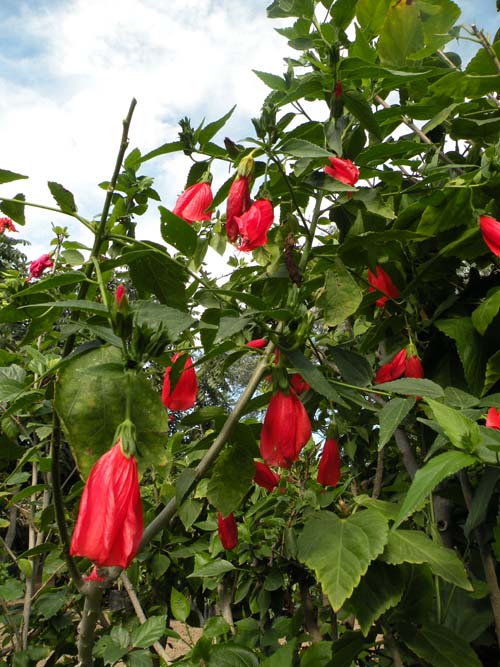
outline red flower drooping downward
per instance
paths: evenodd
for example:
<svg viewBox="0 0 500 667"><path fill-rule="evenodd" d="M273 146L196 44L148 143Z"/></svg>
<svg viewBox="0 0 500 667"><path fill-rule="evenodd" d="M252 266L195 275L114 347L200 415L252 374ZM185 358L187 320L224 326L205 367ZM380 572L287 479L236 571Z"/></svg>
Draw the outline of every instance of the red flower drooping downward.
<svg viewBox="0 0 500 667"><path fill-rule="evenodd" d="M261 338L259 339L254 339L246 343L245 342L245 346L250 348L257 349L262 349L266 347L268 343L267 339Z"/></svg>
<svg viewBox="0 0 500 667"><path fill-rule="evenodd" d="M495 407L491 407L488 411L486 421L486 427L500 430L500 410L496 409Z"/></svg>
<svg viewBox="0 0 500 667"><path fill-rule="evenodd" d="M340 479L341 471L341 462L337 439L330 438L325 441L321 456L318 470L317 481L324 486L337 486Z"/></svg>
<svg viewBox="0 0 500 667"><path fill-rule="evenodd" d="M265 464L254 460L256 471L253 479L255 483L271 492L274 490L279 483L280 479L280 476L269 468L270 467Z"/></svg>
<svg viewBox="0 0 500 667"><path fill-rule="evenodd" d="M238 542L238 528L233 513L224 518L220 512L218 512L218 532L220 540L225 550L230 550L236 547Z"/></svg>
<svg viewBox="0 0 500 667"><path fill-rule="evenodd" d="M389 276L380 265L376 266L375 274L368 268L368 281L370 285L369 292L373 292L377 291L385 295L376 300L376 306L380 308L383 307L389 298L395 299L400 296L400 292L394 284Z"/></svg>
<svg viewBox="0 0 500 667"><path fill-rule="evenodd" d="M268 407L261 433L260 450L262 458L269 465L287 468L291 466L294 461L298 459L300 452L311 436L311 424L305 408L293 390L286 394L279 390L272 398Z"/></svg>
<svg viewBox="0 0 500 667"><path fill-rule="evenodd" d="M233 217L238 229L238 233L241 238L241 242L237 249L243 251L250 251L267 243L267 233L273 222L274 218L274 213L272 205L270 201L265 199L255 201L249 209L240 216Z"/></svg>
<svg viewBox="0 0 500 667"><path fill-rule="evenodd" d="M328 158L330 162L330 166L325 166L324 171L330 176L336 180L348 185L354 186L359 179L359 170L353 163L351 160L335 157Z"/></svg>
<svg viewBox="0 0 500 667"><path fill-rule="evenodd" d="M51 268L53 265L50 254L45 254L37 259L31 262L29 270L31 277L37 278L41 277L43 271L47 268Z"/></svg>
<svg viewBox="0 0 500 667"><path fill-rule="evenodd" d="M171 392L170 379L170 375L172 366L167 367L165 372L162 393L162 402L168 408L176 411L183 410L187 410L193 407L195 403L198 390L197 378L191 357L186 354L186 361L180 376L173 390ZM182 353L175 353L172 358L172 363L175 363Z"/></svg>
<svg viewBox="0 0 500 667"><path fill-rule="evenodd" d="M1 217L0 220L0 234L3 234L6 230L12 232L16 232L18 231L13 222L10 218L6 217Z"/></svg>
<svg viewBox="0 0 500 667"><path fill-rule="evenodd" d="M236 176L230 187L227 201L226 220L226 232L228 240L233 243L237 240L239 233L238 225L235 219L243 214L249 209L251 204L249 178L245 176Z"/></svg>
<svg viewBox="0 0 500 667"><path fill-rule="evenodd" d="M395 380L403 376L411 378L424 378L424 372L419 356L412 354L407 358L407 349L404 348L394 356L392 360L383 365L377 372L375 379L375 384L380 384Z"/></svg>
<svg viewBox="0 0 500 667"><path fill-rule="evenodd" d="M500 257L500 222L493 218L488 216L480 216L480 227L485 243L494 254Z"/></svg>
<svg viewBox="0 0 500 667"><path fill-rule="evenodd" d="M173 213L183 219L190 224L196 221L211 220L211 212L207 211L213 200L213 195L209 183L204 182L194 184L190 186L181 194L176 203Z"/></svg>
<svg viewBox="0 0 500 667"><path fill-rule="evenodd" d="M134 456L126 457L123 453L119 441L96 462L91 471L84 488L70 549L70 554L88 558L100 566L117 566L126 569L136 554L143 534L143 515L138 480L137 465Z"/></svg>

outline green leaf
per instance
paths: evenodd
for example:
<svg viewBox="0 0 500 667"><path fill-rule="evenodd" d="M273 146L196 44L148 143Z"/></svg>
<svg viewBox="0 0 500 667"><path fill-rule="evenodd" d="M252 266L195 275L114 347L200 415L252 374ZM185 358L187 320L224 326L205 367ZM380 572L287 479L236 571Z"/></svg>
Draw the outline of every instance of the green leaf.
<svg viewBox="0 0 500 667"><path fill-rule="evenodd" d="M161 221L161 234L163 239L178 250L187 257L192 257L196 249L197 243L197 235L193 227L184 220L171 212L163 206L159 206Z"/></svg>
<svg viewBox="0 0 500 667"><path fill-rule="evenodd" d="M126 392L127 381L125 375L110 370L103 374L89 373L90 369L101 365L123 363L119 349L103 346L78 356L70 361L60 373L55 390L55 406L80 472L86 477L95 461L113 445L113 436L118 425L125 418ZM132 404L131 408L132 418L137 430L137 443L140 455L140 464L165 465L167 461L165 444L168 437L168 423L167 414L158 392L154 390L148 378L140 372L131 377Z"/></svg>
<svg viewBox="0 0 500 667"><path fill-rule="evenodd" d="M345 403L323 375L317 366L307 359L300 350L286 351L286 355L295 368L301 375L306 382L316 391L320 394L331 400L336 402L341 405L345 405Z"/></svg>
<svg viewBox="0 0 500 667"><path fill-rule="evenodd" d="M459 389L454 387L445 387L445 403L454 407L463 408L468 408L476 406L479 402L478 398Z"/></svg>
<svg viewBox="0 0 500 667"><path fill-rule="evenodd" d="M238 442L227 447L218 458L214 466L208 485L207 495L208 499L224 517L237 509L250 488L255 471L255 465L253 461L253 452Z"/></svg>
<svg viewBox="0 0 500 667"><path fill-rule="evenodd" d="M67 593L67 589L60 589L56 591L44 593L41 597L37 598L34 604L34 611L47 621L58 613L65 605L65 593Z"/></svg>
<svg viewBox="0 0 500 667"><path fill-rule="evenodd" d="M21 193L17 193L12 199L18 200L14 202L2 201L0 198L0 210L9 217L17 223L21 225L25 225L25 203L21 203L25 201L25 195Z"/></svg>
<svg viewBox="0 0 500 667"><path fill-rule="evenodd" d="M500 478L500 468L486 467L474 494L471 506L469 510L469 514L463 528L465 535L469 539L471 531L481 525L485 520L489 504L497 483Z"/></svg>
<svg viewBox="0 0 500 667"><path fill-rule="evenodd" d="M348 349L340 346L329 348L329 354L335 364L338 368L342 377L347 383L358 386L363 387L371 383L372 373L371 367L366 357Z"/></svg>
<svg viewBox="0 0 500 667"><path fill-rule="evenodd" d="M429 151L428 145L402 140L398 141L390 141L381 144L370 146L359 153L357 160L358 165L374 166L383 163L389 159L405 158L408 159L414 156Z"/></svg>
<svg viewBox="0 0 500 667"><path fill-rule="evenodd" d="M193 578L198 577L202 578L207 577L217 577L236 568L228 561L224 559L218 559L207 563L195 569L187 578Z"/></svg>
<svg viewBox="0 0 500 667"><path fill-rule="evenodd" d="M38 493L48 488L47 484L39 484L27 487L23 489L12 497L9 502L8 506L16 503L25 498Z"/></svg>
<svg viewBox="0 0 500 667"><path fill-rule="evenodd" d="M198 137L199 142L202 147L213 138L217 133L221 129L222 129L233 113L237 105L234 105L227 113L217 120L210 123L199 132Z"/></svg>
<svg viewBox="0 0 500 667"><path fill-rule="evenodd" d="M141 160L142 163L153 158L158 156L180 151L184 150L184 144L180 140L175 142L168 142L144 155Z"/></svg>
<svg viewBox="0 0 500 667"><path fill-rule="evenodd" d="M15 293L17 297L45 291L64 286L75 284L86 281L87 279L86 275L80 271L71 271L71 272L48 276L25 288Z"/></svg>
<svg viewBox="0 0 500 667"><path fill-rule="evenodd" d="M127 648L122 647L117 643L108 635L107 635L100 638L98 642L96 643L93 652L93 656L103 658L104 664L113 664L127 653Z"/></svg>
<svg viewBox="0 0 500 667"><path fill-rule="evenodd" d="M151 301L135 301L133 306L135 317L135 321L138 326L146 326L148 330L157 331L161 329L167 332L171 340L175 342L179 335L191 327L195 320L188 314L165 305L156 303Z"/></svg>
<svg viewBox="0 0 500 667"><path fill-rule="evenodd" d="M366 574L363 578L351 597L348 604L353 607L360 627L365 637L368 635L374 622L386 611L399 603L405 590L405 579L402 571L398 568L384 563L377 560L371 564Z"/></svg>
<svg viewBox="0 0 500 667"><path fill-rule="evenodd" d="M378 52L382 63L393 65L404 65L409 55L419 50L424 44L422 25L417 5L413 3L399 2L389 8L385 15L385 19L377 46Z"/></svg>
<svg viewBox="0 0 500 667"><path fill-rule="evenodd" d="M399 525L421 507L427 497L438 484L447 477L454 474L463 468L474 464L477 460L468 454L457 451L449 451L437 456L432 459L417 471L410 487L403 501L395 526Z"/></svg>
<svg viewBox="0 0 500 667"><path fill-rule="evenodd" d="M377 389L384 391L415 396L420 396L436 398L440 398L444 396L444 392L441 386L427 379L415 378L404 378L376 385L373 389L376 393Z"/></svg>
<svg viewBox="0 0 500 667"><path fill-rule="evenodd" d="M378 35L383 25L391 4L391 0L358 0L356 7L356 16L361 27L368 37L373 37Z"/></svg>
<svg viewBox="0 0 500 667"><path fill-rule="evenodd" d="M0 599L8 602L20 599L24 594L24 586L19 580L12 578L8 578L4 583L0 584Z"/></svg>
<svg viewBox="0 0 500 667"><path fill-rule="evenodd" d="M183 594L172 587L171 591L170 600L170 605L172 613L175 619L185 623L190 613L190 605L188 600Z"/></svg>
<svg viewBox="0 0 500 667"><path fill-rule="evenodd" d="M471 318L464 318L466 317L435 321L435 326L447 336L454 340L464 370L465 376L471 392L476 395L480 395L483 385L484 365L484 355L482 349L482 342L474 328Z"/></svg>
<svg viewBox="0 0 500 667"><path fill-rule="evenodd" d="M433 667L479 667L483 664L467 642L446 627L433 624L432 626L422 627L403 634L403 641L414 653Z"/></svg>
<svg viewBox="0 0 500 667"><path fill-rule="evenodd" d="M133 630L131 633L130 641L133 646L137 648L147 648L160 639L164 633L167 625L167 618L165 614L160 616L151 616L141 625Z"/></svg>
<svg viewBox="0 0 500 667"><path fill-rule="evenodd" d="M295 654L297 649L297 639L293 638L275 651L270 657L266 658L260 662L260 667L293 667Z"/></svg>
<svg viewBox="0 0 500 667"><path fill-rule="evenodd" d="M484 385L482 395L486 394L497 382L500 377L500 349L488 359L486 366Z"/></svg>
<svg viewBox="0 0 500 667"><path fill-rule="evenodd" d="M129 652L127 659L127 667L153 667L153 659L150 651L144 650L137 650Z"/></svg>
<svg viewBox="0 0 500 667"><path fill-rule="evenodd" d="M500 309L500 287L496 287L488 291L486 297L472 313L471 318L473 325L480 334L483 335L498 313Z"/></svg>
<svg viewBox="0 0 500 667"><path fill-rule="evenodd" d="M217 333L214 342L216 344L226 339L243 330L250 322L250 318L225 316L221 317Z"/></svg>
<svg viewBox="0 0 500 667"><path fill-rule="evenodd" d="M326 273L323 291L317 301L318 306L323 309L325 324L332 326L340 324L356 312L363 299L363 293L349 271L339 259L336 259L334 268L329 269Z"/></svg>
<svg viewBox="0 0 500 667"><path fill-rule="evenodd" d="M414 530L394 530L389 533L388 541L381 558L386 562L392 565L398 565L405 563L428 564L433 573L448 582L469 591L473 588L468 579L463 563L453 550L445 547L441 544L433 541L422 532Z"/></svg>
<svg viewBox="0 0 500 667"><path fill-rule="evenodd" d="M324 511L316 512L307 520L298 540L298 558L314 571L330 601L334 611L338 611L350 596L367 570L369 563L383 551L388 535L387 523L380 513L368 509L352 515L345 519L341 519L332 513Z"/></svg>
<svg viewBox="0 0 500 667"><path fill-rule="evenodd" d="M258 667L259 662L256 656L248 649L238 646L227 645L216 645L211 652L208 667Z"/></svg>
<svg viewBox="0 0 500 667"><path fill-rule="evenodd" d="M209 639L214 639L221 636L229 633L231 629L229 624L220 616L212 616L206 622L203 628L203 636Z"/></svg>
<svg viewBox="0 0 500 667"><path fill-rule="evenodd" d="M287 88L287 85L283 77L268 73L257 70L251 70L256 74L258 78L266 84L270 89L286 92Z"/></svg>
<svg viewBox="0 0 500 667"><path fill-rule="evenodd" d="M317 145L305 140L299 139L293 139L286 142L281 148L281 152L300 158L328 158L333 156L332 153Z"/></svg>
<svg viewBox="0 0 500 667"><path fill-rule="evenodd" d="M379 421L380 425L379 438L379 450L390 440L399 425L412 409L415 404L415 399L393 398L383 406L379 413Z"/></svg>
<svg viewBox="0 0 500 667"><path fill-rule="evenodd" d="M73 194L65 188L59 183L49 181L48 186L51 193L58 205L61 210L67 213L73 213L77 211L77 206L76 206Z"/></svg>
<svg viewBox="0 0 500 667"><path fill-rule="evenodd" d="M359 120L361 124L366 130L374 135L380 140L383 138L383 134L370 105L363 95L356 90L349 90L344 92L342 100L346 108Z"/></svg>
<svg viewBox="0 0 500 667"><path fill-rule="evenodd" d="M342 634L339 640L335 641L332 648L333 657L333 661L331 664L337 667L352 667L353 662L358 656L362 652L367 649L367 643L362 634L361 631L352 631L348 630Z"/></svg>
<svg viewBox="0 0 500 667"><path fill-rule="evenodd" d="M26 179L29 177L4 169L0 169L0 184L2 184L22 179Z"/></svg>
<svg viewBox="0 0 500 667"><path fill-rule="evenodd" d="M478 424L464 415L459 411L431 399L427 398L425 402L429 405L436 420L451 443L457 448L472 451L478 446L481 440L481 434Z"/></svg>
<svg viewBox="0 0 500 667"><path fill-rule="evenodd" d="M328 641L319 641L306 648L301 654L300 667L327 667L333 663L331 663L332 657L332 642Z"/></svg>
<svg viewBox="0 0 500 667"><path fill-rule="evenodd" d="M474 213L472 207L472 195L469 188L456 188L446 190L436 204L433 203L426 206L422 215L416 231L431 237L433 237L446 231L463 225L470 226L470 222L474 217Z"/></svg>

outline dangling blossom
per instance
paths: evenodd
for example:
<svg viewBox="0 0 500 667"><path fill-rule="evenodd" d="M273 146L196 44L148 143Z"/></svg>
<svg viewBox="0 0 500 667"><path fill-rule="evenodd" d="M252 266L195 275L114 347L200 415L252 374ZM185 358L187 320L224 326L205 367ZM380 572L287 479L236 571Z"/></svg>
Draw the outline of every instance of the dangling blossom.
<svg viewBox="0 0 500 667"><path fill-rule="evenodd" d="M187 410L193 407L195 403L198 390L198 385L196 373L191 357L183 353L175 353L172 358L173 365L181 355L187 356L184 367L174 388L171 391L170 375L173 366L168 366L165 372L162 393L162 402L168 409L176 411Z"/></svg>
<svg viewBox="0 0 500 667"><path fill-rule="evenodd" d="M224 518L220 512L218 512L218 532L220 540L224 549L229 550L234 549L238 543L238 528L233 513Z"/></svg>
<svg viewBox="0 0 500 667"><path fill-rule="evenodd" d="M321 455L318 469L317 480L321 485L335 487L340 480L341 470L341 465L340 454L337 440L329 437L325 442Z"/></svg>
<svg viewBox="0 0 500 667"><path fill-rule="evenodd" d="M212 213L208 210L212 203L213 199L213 195L211 189L210 184L206 182L196 183L188 187L179 197L173 210L174 214L183 219L190 224L196 221L211 220Z"/></svg>
<svg viewBox="0 0 500 667"><path fill-rule="evenodd" d="M377 291L383 294L383 296L376 300L376 306L382 308L388 300L389 298L396 299L400 296L400 292L394 284L389 276L380 265L376 265L375 274L368 268L368 281L370 285L368 289L369 292L373 292Z"/></svg>
<svg viewBox="0 0 500 667"><path fill-rule="evenodd" d="M267 233L273 222L274 218L274 213L272 205L270 201L266 199L262 199L254 202L250 208L240 216L234 217L234 221L238 227L238 231L241 241L238 249L242 251L251 251L267 243Z"/></svg>
<svg viewBox="0 0 500 667"><path fill-rule="evenodd" d="M37 259L31 262L29 270L30 276L36 278L40 278L42 274L45 269L53 267L53 262L51 258L50 254L44 254Z"/></svg>
<svg viewBox="0 0 500 667"><path fill-rule="evenodd" d="M256 471L253 479L255 483L271 492L278 486L280 480L280 476L269 468L269 466L263 463L254 460Z"/></svg>
<svg viewBox="0 0 500 667"><path fill-rule="evenodd" d="M311 424L307 413L302 403L293 390L286 394L279 389L271 398L264 421L261 433L260 448L261 456L268 465L288 468L298 459L300 452L311 436Z"/></svg>
<svg viewBox="0 0 500 667"><path fill-rule="evenodd" d="M480 216L480 227L484 241L489 248L495 255L500 257L500 222L489 216Z"/></svg>
<svg viewBox="0 0 500 667"><path fill-rule="evenodd" d="M500 430L500 410L496 409L495 407L491 407L488 411L486 419L486 427Z"/></svg>
<svg viewBox="0 0 500 667"><path fill-rule="evenodd" d="M10 218L6 217L1 217L0 220L0 234L3 234L6 230L12 232L16 232L18 231L13 222Z"/></svg>
<svg viewBox="0 0 500 667"><path fill-rule="evenodd" d="M324 167L325 172L334 179L351 186L355 185L359 179L359 170L353 163L351 160L335 157L328 157L330 164Z"/></svg>

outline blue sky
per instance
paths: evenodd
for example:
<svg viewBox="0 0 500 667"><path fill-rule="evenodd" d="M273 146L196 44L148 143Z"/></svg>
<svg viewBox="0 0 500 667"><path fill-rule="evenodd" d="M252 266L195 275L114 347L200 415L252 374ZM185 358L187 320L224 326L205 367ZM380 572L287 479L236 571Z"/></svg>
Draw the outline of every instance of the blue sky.
<svg viewBox="0 0 500 667"><path fill-rule="evenodd" d="M107 0L1 0L2 50L0 54L0 167L29 175L29 181L1 186L4 196L14 196L21 188L28 200L49 204L53 203L46 186L47 179L58 181L73 192L83 216L92 217L102 206L103 192L95 184L110 177L121 132L121 122L133 95L139 100L131 131L131 147L138 146L144 152L176 138L178 118L188 114L196 124L205 116L212 121L237 103L237 108L225 131L236 140L251 132L249 119L257 114L268 89L251 72L252 68L277 73L283 72L283 56L287 54L286 41L273 30L280 24L266 19L266 0ZM155 184L165 205L172 207L185 179L189 161L181 154L147 164L148 174L154 167ZM47 251L50 237L50 223L68 224L68 219L30 209L22 235L33 244L26 252L31 259ZM494 0L457 0L465 23L475 22L493 36L500 23ZM141 220L139 233L142 238L158 238L157 216L153 212ZM81 230L71 224L71 233L84 240ZM214 174L221 181L228 177L226 172ZM449 47L457 51L456 42Z"/></svg>

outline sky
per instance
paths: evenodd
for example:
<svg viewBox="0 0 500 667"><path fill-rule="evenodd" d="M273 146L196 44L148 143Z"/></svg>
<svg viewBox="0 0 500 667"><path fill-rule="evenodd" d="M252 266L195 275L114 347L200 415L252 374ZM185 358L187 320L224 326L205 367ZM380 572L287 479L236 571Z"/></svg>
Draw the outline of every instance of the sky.
<svg viewBox="0 0 500 667"><path fill-rule="evenodd" d="M236 104L237 108L223 132L237 141L252 133L250 118L257 115L269 89L250 71L256 69L281 74L284 70L283 57L290 54L285 39L273 30L281 24L266 17L267 0L119 0L1 0L0 21L2 28L2 50L0 54L0 167L29 176L26 180L0 186L0 194L10 198L22 190L28 201L55 205L46 183L54 180L73 192L81 215L91 218L99 214L105 193L96 184L111 177L124 119L132 97L138 101L130 133L130 148L138 146L143 154L177 137L179 118L188 115L196 126L202 119L215 120ZM26 208L27 223L20 235L32 244L22 249L31 260L50 250L51 223L69 226L72 240L90 242L89 234L66 216ZM190 162L182 153L146 162L144 173L153 176L164 205L173 209L177 195L182 191ZM493 0L457 0L465 23L473 22L493 35L500 24ZM138 221L137 237L160 240L158 217L153 210ZM219 185L229 174L215 173Z"/></svg>

